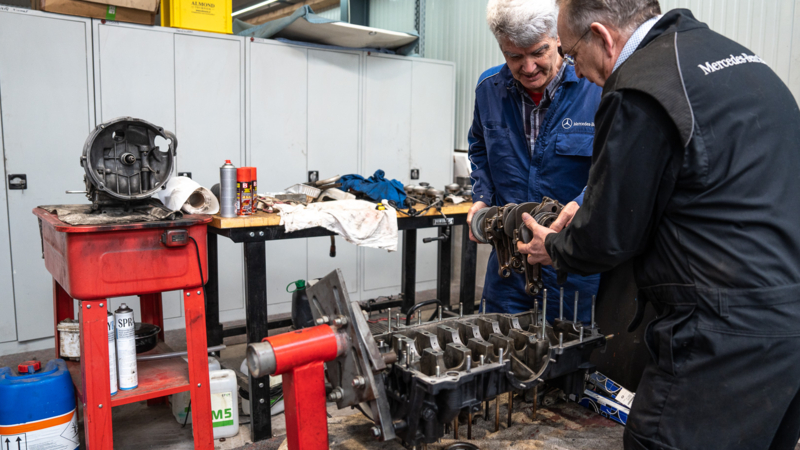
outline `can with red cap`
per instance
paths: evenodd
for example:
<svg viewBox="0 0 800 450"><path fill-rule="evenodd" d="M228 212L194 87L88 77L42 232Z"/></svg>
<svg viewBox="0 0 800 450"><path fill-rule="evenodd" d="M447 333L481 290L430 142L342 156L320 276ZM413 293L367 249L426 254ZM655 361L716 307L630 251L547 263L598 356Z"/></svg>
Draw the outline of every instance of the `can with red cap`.
<svg viewBox="0 0 800 450"><path fill-rule="evenodd" d="M251 167L243 167L237 169L237 214L241 216L244 215L252 215L252 210L253 194L251 182L252 179L251 174Z"/></svg>

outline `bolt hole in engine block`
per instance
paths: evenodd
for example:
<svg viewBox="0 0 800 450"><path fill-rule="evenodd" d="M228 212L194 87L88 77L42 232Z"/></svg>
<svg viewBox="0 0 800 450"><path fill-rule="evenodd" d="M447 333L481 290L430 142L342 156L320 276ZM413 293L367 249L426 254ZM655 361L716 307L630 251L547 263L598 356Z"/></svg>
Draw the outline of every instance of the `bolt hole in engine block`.
<svg viewBox="0 0 800 450"><path fill-rule="evenodd" d="M543 323L544 311L533 310L517 314L478 314L437 319L407 326L399 322L374 336L357 302L350 302L341 272L337 269L307 289L312 302L312 312L318 325L325 318L345 317L347 326L331 325L340 338L348 341L347 350L326 365L328 391L342 394L334 396L339 409L358 405L375 424L374 432L379 440L399 439L406 448L418 448L444 437L445 424L451 424L460 412L507 393L532 390L544 383L563 390L567 398L581 398L587 373L594 368L588 361L593 351L604 346L607 338L594 326L560 320L552 324ZM551 207L546 213L557 214ZM353 381L362 376L363 383Z"/></svg>

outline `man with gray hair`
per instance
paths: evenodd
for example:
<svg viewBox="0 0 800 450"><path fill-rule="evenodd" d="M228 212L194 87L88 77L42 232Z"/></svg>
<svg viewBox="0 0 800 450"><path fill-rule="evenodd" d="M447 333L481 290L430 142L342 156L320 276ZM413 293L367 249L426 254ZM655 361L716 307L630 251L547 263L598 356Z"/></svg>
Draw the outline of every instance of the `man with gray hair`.
<svg viewBox="0 0 800 450"><path fill-rule="evenodd" d="M488 70L481 75L477 85L473 124L469 134L469 155L472 165L473 197L475 202L468 215L468 223L477 210L493 205L502 206L509 203L540 202L545 196L567 205L567 211L579 208L590 167L595 113L600 100L600 88L588 81L579 79L571 66L565 63L559 52L560 42L557 32L557 9L554 0L489 0L486 19L498 43L507 63ZM530 310L535 300L526 294L524 275L509 270L501 274L496 253L493 249L489 260L483 294L489 312L515 313ZM551 321L559 309L559 288L563 286L567 300L563 306L568 317L573 317L573 299L577 292L580 298L578 319L589 323L592 297L596 293L600 276L569 275L564 285L558 285L555 271L548 267L542 269L544 287L550 291L548 311ZM556 223L557 230L564 224Z"/></svg>
<svg viewBox="0 0 800 450"><path fill-rule="evenodd" d="M710 30L686 9L673 10L662 17L656 0L560 0L559 34L577 73L605 87L597 117L593 162L583 204L562 232L540 227L529 216L525 219L535 238L519 248L534 263L550 264L569 273L590 274L632 267L640 304L653 303L660 315L647 326L645 340L652 356L639 385L624 435L625 448L641 450L732 449L794 450L800 437L800 247L800 110L791 92L763 60L748 49Z"/></svg>

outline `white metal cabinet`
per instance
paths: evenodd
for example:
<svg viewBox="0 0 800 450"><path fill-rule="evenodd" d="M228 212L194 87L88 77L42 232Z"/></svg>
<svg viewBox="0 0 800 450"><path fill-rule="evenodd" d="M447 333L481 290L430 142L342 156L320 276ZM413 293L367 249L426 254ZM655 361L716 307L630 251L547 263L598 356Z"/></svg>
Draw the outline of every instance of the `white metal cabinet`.
<svg viewBox="0 0 800 450"><path fill-rule="evenodd" d="M387 178L397 179L405 184L409 182L410 133L411 134L412 63L409 59L370 55L365 58L365 77L363 157L363 174L369 176L378 169L383 169L386 173ZM401 251L390 253L386 251L366 248L363 252L363 269L364 279L362 287L366 296L382 295L399 292L401 277ZM397 249L402 249L402 238Z"/></svg>
<svg viewBox="0 0 800 450"><path fill-rule="evenodd" d="M194 180L208 188L220 182L219 168L229 158L238 168L244 165L245 134L244 125L244 38L201 33L180 34L174 34L175 57L175 81L176 135L179 141L178 171L191 173ZM221 321L241 319L244 308L244 279L242 246L224 238L218 240L219 305Z"/></svg>
<svg viewBox="0 0 800 450"><path fill-rule="evenodd" d="M3 7L0 13L0 105L2 109L2 132L6 174L27 174L27 190L9 190L5 193L8 203L11 256L14 272L14 309L9 303L7 268L8 246L4 241L0 245L0 306L0 341L13 340L14 324L13 312L16 308L17 340L26 341L53 335L52 280L42 260L39 228L31 211L34 207L46 204L75 203L80 197L66 195L65 190L82 188L83 170L78 164L83 144L94 124L91 34L91 22L87 19ZM9 238L1 236L5 230L0 230L0 242Z"/></svg>
<svg viewBox="0 0 800 450"><path fill-rule="evenodd" d="M318 171L321 179L359 172L360 114L360 84L361 55L357 52L308 50L308 145L307 166L309 171ZM336 236L336 258L329 257L330 237L308 239L308 278L320 278L338 268L342 270L352 300L358 299L358 252L357 247Z"/></svg>
<svg viewBox="0 0 800 450"><path fill-rule="evenodd" d="M410 137L410 168L419 170L420 181L426 181L438 189L443 190L445 185L452 183L452 159L454 136L454 111L455 69L453 63L430 60L413 60L412 66L411 132ZM422 238L435 236L439 233L439 229L423 229L418 231L418 253L416 278L419 289L433 288L432 283L420 284L435 281L437 277L437 243L422 244Z"/></svg>
<svg viewBox="0 0 800 450"><path fill-rule="evenodd" d="M176 171L191 172L194 179L208 188L219 182L218 168L228 158L237 165L244 165L244 38L159 27L151 27L109 22L94 21L95 85L99 123L121 116L129 116L143 119L174 132L178 140L178 153ZM220 309L222 321L244 319L243 278L243 261L241 247L229 242L219 242ZM182 297L178 291L163 293L163 312L167 328L182 328ZM138 299L129 298L111 300L112 308L124 301L129 303L139 318Z"/></svg>
<svg viewBox="0 0 800 450"><path fill-rule="evenodd" d="M259 39L247 43L247 81L248 165L258 168L258 192L272 192L281 190L306 179L308 142L308 49ZM267 276L267 296L270 314L290 312L291 295L284 290L289 282L308 278L307 267L307 239L293 239L282 241L271 241L266 243Z"/></svg>

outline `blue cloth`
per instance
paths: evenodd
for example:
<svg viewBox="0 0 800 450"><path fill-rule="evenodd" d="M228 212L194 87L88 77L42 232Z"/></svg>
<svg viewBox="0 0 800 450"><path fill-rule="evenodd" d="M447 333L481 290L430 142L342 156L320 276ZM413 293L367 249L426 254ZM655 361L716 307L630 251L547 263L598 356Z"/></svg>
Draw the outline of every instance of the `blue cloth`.
<svg viewBox="0 0 800 450"><path fill-rule="evenodd" d="M394 201L397 205L402 206L406 198L404 187L402 183L394 179L386 179L384 171L379 169L372 176L367 179L360 175L356 174L345 175L340 178L339 183L343 183L341 189L345 191L352 189L353 191L360 192L375 201L387 200Z"/></svg>
<svg viewBox="0 0 800 450"><path fill-rule="evenodd" d="M504 64L488 70L482 74L477 85L473 124L469 133L469 156L472 167L473 199L491 205L502 206L509 203L539 202L546 196L565 204L574 200L581 205L591 163L594 128L594 119L601 97L602 89L589 81L576 77L573 67L567 67L563 82L556 92L553 101L541 126L533 155L529 153L524 130L521 96L508 66ZM484 287L484 297L487 302L487 311L513 313L525 311L533 307L533 299L524 293L524 276L514 272L509 280L499 277L497 257L493 250L489 261ZM559 287L565 288L565 314L572 314L575 290L580 291L579 319L586 322L590 320L591 296L596 294L600 275L585 277L569 274L566 285L558 286L554 269L549 266L543 268L543 281L548 293L548 320L558 315ZM541 293L537 298L541 304Z"/></svg>

